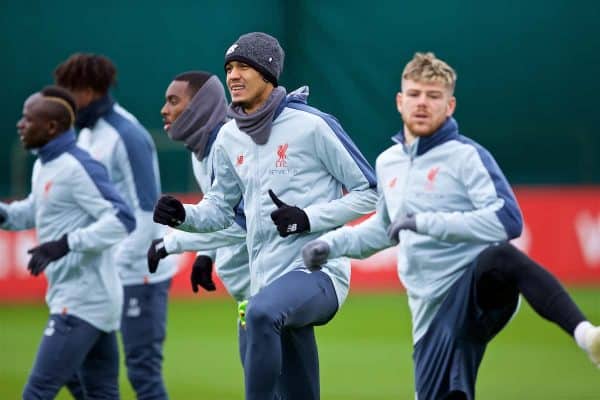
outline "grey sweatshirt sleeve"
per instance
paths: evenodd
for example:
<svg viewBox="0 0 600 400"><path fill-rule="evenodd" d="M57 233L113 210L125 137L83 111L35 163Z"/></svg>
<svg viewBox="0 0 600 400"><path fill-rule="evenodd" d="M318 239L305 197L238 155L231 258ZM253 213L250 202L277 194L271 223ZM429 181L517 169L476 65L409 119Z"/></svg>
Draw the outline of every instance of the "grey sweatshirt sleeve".
<svg viewBox="0 0 600 400"><path fill-rule="evenodd" d="M96 174L93 178L82 168L77 168L72 175L73 194L75 202L96 220L84 228L76 229L68 234L68 241L71 251L88 252L98 252L123 240L131 230L135 228L135 220L130 209L125 204L121 197L117 195L105 174ZM125 217L128 222L127 226L122 222ZM103 191L98 190L102 187Z"/></svg>
<svg viewBox="0 0 600 400"><path fill-rule="evenodd" d="M348 226L340 228L324 235L319 239L326 241L330 247L330 258L337 258L343 256L360 259L366 258L379 251L395 245L388 237L386 232L387 228L390 224L390 219L388 214L384 196L380 194L377 204L376 213L361 223L352 227Z"/></svg>
<svg viewBox="0 0 600 400"><path fill-rule="evenodd" d="M6 220L0 227L1 228L7 230L23 230L33 228L35 227L35 203L33 194L29 194L27 198L18 201L14 201L9 204L3 203L0 202L0 207L6 214Z"/></svg>
<svg viewBox="0 0 600 400"><path fill-rule="evenodd" d="M522 228L522 216L513 192L503 174L493 158L485 149L472 146L465 154L465 158L461 160L459 170L460 179L473 206L473 210L465 211L441 212L425 212L416 214L417 232L448 242L479 242L484 243L508 240L520 236Z"/></svg>
<svg viewBox="0 0 600 400"><path fill-rule="evenodd" d="M214 232L227 228L233 224L235 215L233 209L239 202L242 196L242 192L240 184L224 151L220 146L218 138L214 145L215 147L215 158L214 165L218 166L215 170L215 179L209 191L197 205L185 204L186 217L184 223L177 227L177 229L190 232Z"/></svg>
<svg viewBox="0 0 600 400"><path fill-rule="evenodd" d="M246 236L246 232L236 224L233 224L226 229L220 231L209 233L193 233L174 230L170 231L164 238L165 248L169 254L175 254L190 251L199 252L204 255L211 256L208 252L214 253L220 247L228 246L245 242ZM214 254L212 258L214 261Z"/></svg>
<svg viewBox="0 0 600 400"><path fill-rule="evenodd" d="M6 221L0 225L0 228L7 230L21 230L30 229L35 227L36 209L36 204L34 194L30 193L26 199L14 201L9 204L0 202L0 207L6 215ZM37 159L33 167L31 182L31 187L35 188L35 182L39 173L41 162Z"/></svg>
<svg viewBox="0 0 600 400"><path fill-rule="evenodd" d="M136 146L137 157L134 162L129 156L126 144L123 140L119 140L115 146L114 155L115 164L113 168L119 171L126 188L126 193L121 193L132 209L136 220L136 229L129 234L122 242L115 261L120 265L129 266L133 265L141 259L145 259L148 245L159 236L157 226L153 221L153 206L157 199L156 178L153 166L153 154L151 146ZM131 143L129 153L133 151Z"/></svg>
<svg viewBox="0 0 600 400"><path fill-rule="evenodd" d="M374 170L368 163L358 149L336 121L320 120L319 134L315 135L315 151L320 160L331 175L341 183L347 191L347 194L337 199L324 203L314 204L304 209L310 222L311 232L316 232L335 228L374 211L377 199L375 175Z"/></svg>

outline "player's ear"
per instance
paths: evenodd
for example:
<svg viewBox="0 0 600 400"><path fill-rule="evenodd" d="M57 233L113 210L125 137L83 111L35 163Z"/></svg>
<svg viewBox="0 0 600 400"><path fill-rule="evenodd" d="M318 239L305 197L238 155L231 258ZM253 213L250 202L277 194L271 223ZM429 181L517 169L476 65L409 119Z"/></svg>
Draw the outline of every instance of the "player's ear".
<svg viewBox="0 0 600 400"><path fill-rule="evenodd" d="M58 129L59 125L57 120L52 119L47 122L47 130L50 136L54 137L55 136L58 134Z"/></svg>
<svg viewBox="0 0 600 400"><path fill-rule="evenodd" d="M456 98L453 96L451 96L449 100L448 99L446 114L447 117L451 116L454 112L456 107Z"/></svg>
<svg viewBox="0 0 600 400"><path fill-rule="evenodd" d="M402 114L402 92L398 92L396 96L396 106L399 113Z"/></svg>

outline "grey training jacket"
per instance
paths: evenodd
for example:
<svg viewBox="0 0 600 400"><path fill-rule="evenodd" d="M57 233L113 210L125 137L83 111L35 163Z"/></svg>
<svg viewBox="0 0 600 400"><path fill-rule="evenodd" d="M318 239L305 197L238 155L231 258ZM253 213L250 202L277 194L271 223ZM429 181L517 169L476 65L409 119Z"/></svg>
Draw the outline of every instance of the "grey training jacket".
<svg viewBox="0 0 600 400"><path fill-rule="evenodd" d="M119 328L123 298L122 287L113 255L115 245L135 229L135 219L132 212L109 181L106 169L75 144L75 132L71 130L57 137L37 151L39 157L35 162L32 177L32 191L26 199L8 204L0 203L9 216L1 228L13 230L36 228L38 241L42 243L59 239L66 233L70 250L67 255L49 264L45 271L48 282L46 301L52 314L72 314L105 332L113 331Z"/></svg>
<svg viewBox="0 0 600 400"><path fill-rule="evenodd" d="M304 244L326 232L373 211L377 198L374 171L335 118L306 104L307 87L287 95L279 106L274 118L270 136L266 144L258 145L245 133L238 129L234 119L223 126L215 143L216 178L210 191L198 205L186 205L186 219L180 228L201 231L214 231L231 226L234 216L232 209L243 196L247 221L247 243L249 253L252 295L282 275L296 269L308 272L302 261L301 250ZM268 194L269 188L287 204L298 206L306 212L310 223L310 232L281 237L269 216L276 208ZM337 294L339 307L343 304L348 292L350 279L350 264L348 259L337 259L323 266L323 271L331 277Z"/></svg>
<svg viewBox="0 0 600 400"><path fill-rule="evenodd" d="M353 227L345 227L321 237L331 246L330 257L346 256L364 258L380 250L395 245L387 238L386 229L397 216L411 214L416 216L417 232L401 230L397 256L399 277L406 289L413 322L413 339L416 343L427 330L448 290L462 275L478 254L492 243L509 240L519 236L522 229L522 216L512 190L502 172L489 152L477 143L459 134L457 122L450 117L433 136L419 138L410 146L405 145L403 132L393 138L399 143L384 151L378 158L376 164L379 198L376 214L361 224Z"/></svg>

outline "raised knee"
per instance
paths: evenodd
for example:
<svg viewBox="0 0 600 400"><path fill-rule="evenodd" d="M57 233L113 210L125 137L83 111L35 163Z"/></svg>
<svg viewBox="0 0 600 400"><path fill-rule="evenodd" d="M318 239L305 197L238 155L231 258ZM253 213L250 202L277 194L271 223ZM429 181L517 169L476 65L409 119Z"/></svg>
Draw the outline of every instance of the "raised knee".
<svg viewBox="0 0 600 400"><path fill-rule="evenodd" d="M514 246L507 242L491 245L481 254L488 257L500 260L507 259L513 257L517 250Z"/></svg>
<svg viewBox="0 0 600 400"><path fill-rule="evenodd" d="M277 328L279 325L276 317L272 311L269 307L260 303L254 304L250 303L246 312L246 319L247 329L259 329L269 327L273 327Z"/></svg>
<svg viewBox="0 0 600 400"><path fill-rule="evenodd" d="M504 287L509 290L511 299L518 279L527 268L527 256L522 253L515 247L508 243L503 243L496 245L490 246L479 255L477 262L477 268L476 277L479 288L496 288L500 286Z"/></svg>
<svg viewBox="0 0 600 400"><path fill-rule="evenodd" d="M509 243L505 242L500 244L490 246L482 252L479 258L485 265L496 268L509 268L514 262L516 258L519 253L518 249Z"/></svg>

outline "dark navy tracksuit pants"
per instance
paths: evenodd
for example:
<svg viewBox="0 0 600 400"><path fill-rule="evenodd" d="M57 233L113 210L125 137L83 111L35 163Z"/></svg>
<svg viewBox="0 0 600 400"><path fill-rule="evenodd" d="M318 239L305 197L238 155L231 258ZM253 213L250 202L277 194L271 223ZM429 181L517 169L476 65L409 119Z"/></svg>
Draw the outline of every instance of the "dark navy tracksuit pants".
<svg viewBox="0 0 600 400"><path fill-rule="evenodd" d="M284 374L285 371L281 372L276 386L274 398L276 400L281 400L297 398L303 398L300 394L304 391L293 390L294 383L290 376L295 376L295 371L291 370ZM286 361L282 361L282 365L295 364L294 357L298 357L297 352L293 347L287 351L284 349L289 349L294 341L289 329L282 334L282 357L284 357ZM238 344L241 363L243 368L245 368L246 342L246 329L238 322ZM86 400L83 398L76 397L74 393L73 394L76 400ZM293 395L294 392L299 392L299 395L295 397ZM285 394L290 391L293 394ZM290 368L283 368L285 370Z"/></svg>
<svg viewBox="0 0 600 400"><path fill-rule="evenodd" d="M314 326L326 323L334 316L338 308L338 302L334 287L328 275L320 271L309 273L301 271L292 271L275 280L250 299L246 315L246 350L244 363L246 400L269 400L279 398L289 400L319 400L320 394L318 353L314 332Z"/></svg>
<svg viewBox="0 0 600 400"><path fill-rule="evenodd" d="M162 375L163 345L166 335L166 325L168 294L171 283L171 279L159 283L124 286L124 299L121 332L128 378L137 395L137 400L164 400L168 398Z"/></svg>
<svg viewBox="0 0 600 400"><path fill-rule="evenodd" d="M51 314L39 348L33 368L23 392L23 400L54 399L59 391L73 376L78 375L82 385L81 392L86 394L88 400L105 399L119 399L118 379L119 367L118 346L115 332L103 332L85 321L72 315Z"/></svg>
<svg viewBox="0 0 600 400"><path fill-rule="evenodd" d="M162 375L163 345L166 333L167 302L171 279L159 283L124 286L124 296L123 311L121 323L121 332L128 378L135 392L137 400L164 400L168 398ZM89 399L84 395L79 374L75 373L66 384L74 399L79 400Z"/></svg>
<svg viewBox="0 0 600 400"><path fill-rule="evenodd" d="M467 265L464 273L449 290L426 333L415 345L413 358L415 362L415 384L419 399L444 399L448 396L458 396L470 400L475 398L475 384L478 370L488 343L508 322L516 310L520 293L540 316L560 326L570 336L577 325L587 319L556 278L540 265L509 243L502 243L489 246Z"/></svg>

